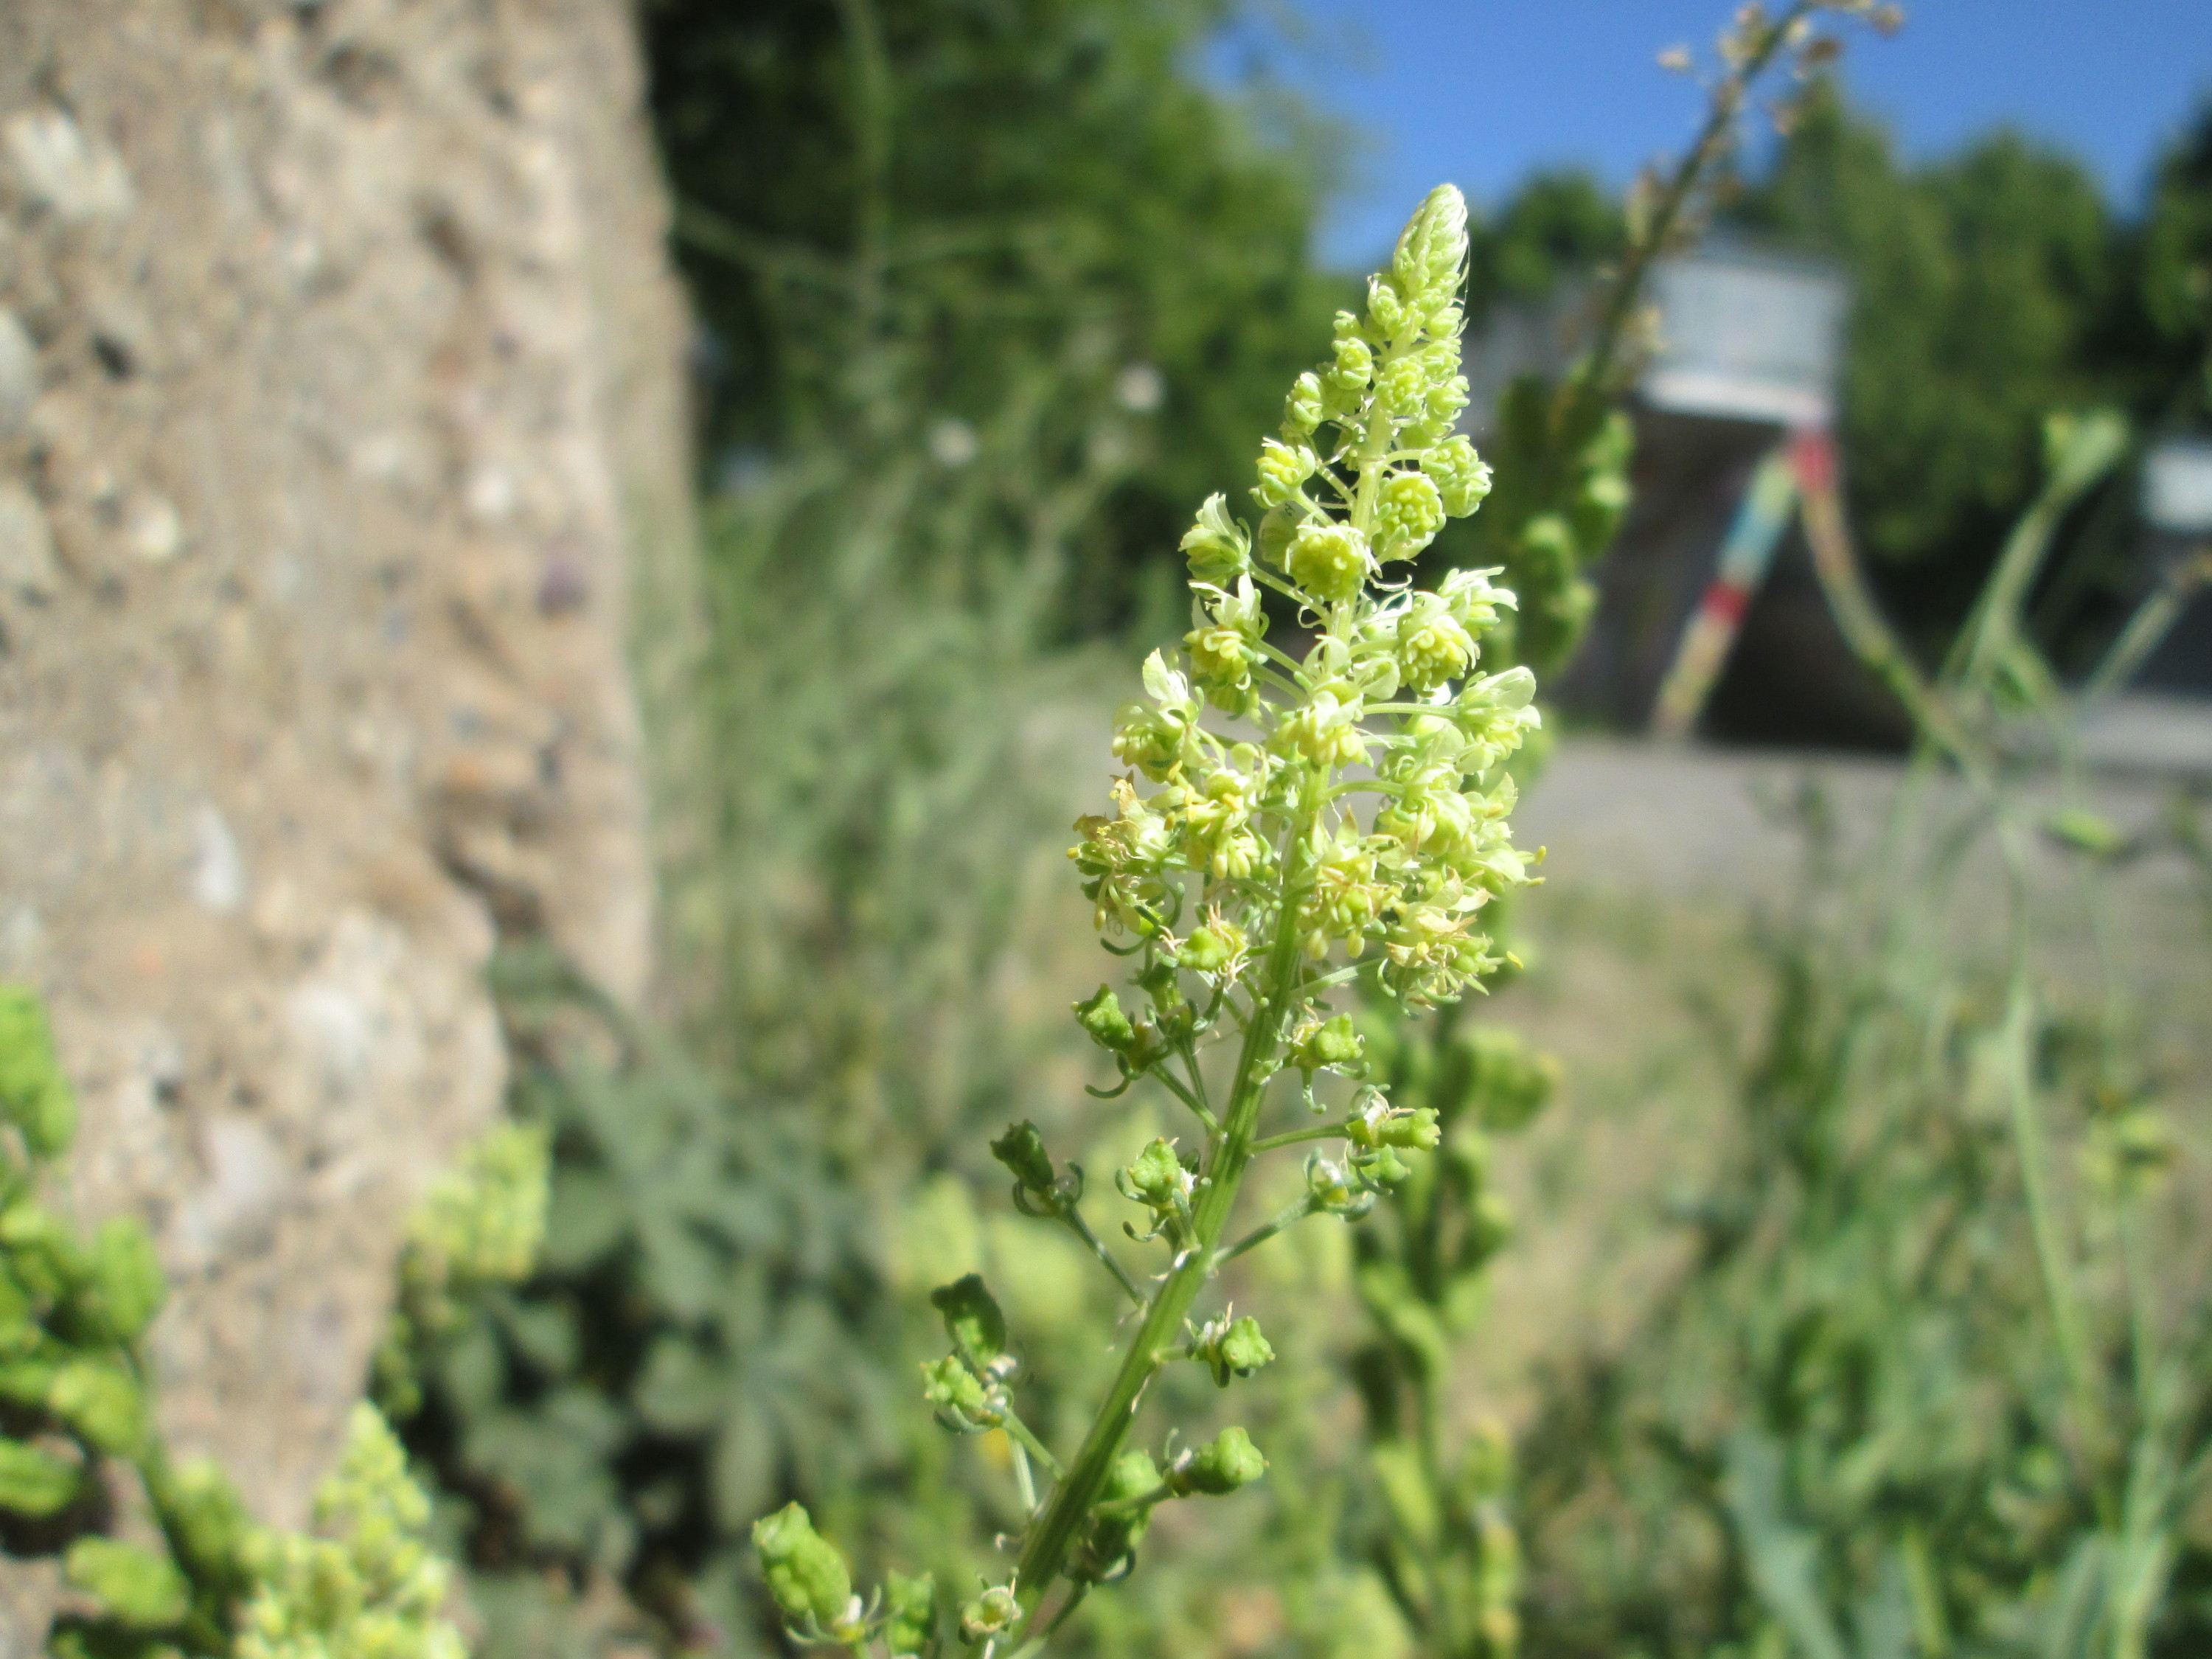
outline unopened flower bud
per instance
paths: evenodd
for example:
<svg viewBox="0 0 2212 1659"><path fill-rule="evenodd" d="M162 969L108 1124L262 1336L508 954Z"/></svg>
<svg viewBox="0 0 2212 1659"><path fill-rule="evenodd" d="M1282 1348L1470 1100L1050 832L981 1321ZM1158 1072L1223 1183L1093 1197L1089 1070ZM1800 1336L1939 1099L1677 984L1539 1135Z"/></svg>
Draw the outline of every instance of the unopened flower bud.
<svg viewBox="0 0 2212 1659"><path fill-rule="evenodd" d="M1271 507L1286 504L1297 496L1304 483L1314 472L1318 463L1312 451L1304 446L1291 447L1271 438L1264 440L1257 469L1259 481L1253 494L1264 505Z"/></svg>
<svg viewBox="0 0 2212 1659"><path fill-rule="evenodd" d="M936 1627L933 1574L926 1573L913 1577L893 1571L887 1575L884 1586L887 1618L881 1635L892 1659L915 1659L928 1650Z"/></svg>
<svg viewBox="0 0 2212 1659"><path fill-rule="evenodd" d="M1033 1122L1026 1120L1011 1125L1003 1135L989 1143L991 1154L1013 1175L1023 1188L1037 1196L1048 1196L1053 1191L1056 1177L1054 1167L1044 1147L1039 1131Z"/></svg>
<svg viewBox="0 0 2212 1659"><path fill-rule="evenodd" d="M1181 762L1186 727L1145 704L1133 702L1124 705L1118 714L1112 747L1117 760L1137 768L1154 781L1164 781Z"/></svg>
<svg viewBox="0 0 2212 1659"><path fill-rule="evenodd" d="M1421 412L1429 387L1429 375L1426 367L1418 357L1408 356L1394 360L1376 379L1374 395L1376 404L1399 419L1412 419Z"/></svg>
<svg viewBox="0 0 2212 1659"><path fill-rule="evenodd" d="M1311 435L1324 417L1322 390L1318 376L1310 371L1299 376L1286 400L1281 430L1286 441L1302 441Z"/></svg>
<svg viewBox="0 0 2212 1659"><path fill-rule="evenodd" d="M1327 375L1330 389L1339 393L1355 396L1364 392L1373 373L1373 349L1356 331L1358 323L1346 313L1339 314L1339 333L1334 343L1334 361Z"/></svg>
<svg viewBox="0 0 2212 1659"><path fill-rule="evenodd" d="M1401 234L1393 256L1392 274L1396 288L1412 301L1434 302L1455 292L1462 274L1468 250L1467 210L1463 197L1455 186L1440 184L1428 197Z"/></svg>
<svg viewBox="0 0 2212 1659"><path fill-rule="evenodd" d="M1095 1516L1072 1565L1071 1576L1084 1583L1101 1582L1127 1569L1128 1557L1149 1527L1152 1511L1150 1504L1133 1504L1126 1510ZM1103 1506L1148 1498L1160 1490L1162 1477L1152 1457L1140 1448L1125 1449L1112 1465L1098 1500Z"/></svg>
<svg viewBox="0 0 2212 1659"><path fill-rule="evenodd" d="M1368 321L1379 335L1387 339L1395 337L1404 327L1407 320L1407 310L1401 294L1389 276L1378 274L1370 277L1368 290L1367 313Z"/></svg>
<svg viewBox="0 0 2212 1659"><path fill-rule="evenodd" d="M980 1275L973 1273L931 1291L930 1302L939 1311L948 1335L958 1350L976 1365L988 1365L1002 1358L1006 1352L1006 1325L1003 1313Z"/></svg>
<svg viewBox="0 0 2212 1659"><path fill-rule="evenodd" d="M1298 1033L1293 1043L1292 1064L1305 1071L1345 1067L1356 1064L1363 1055L1364 1043L1350 1015L1341 1013L1324 1022L1311 1025Z"/></svg>
<svg viewBox="0 0 2212 1659"><path fill-rule="evenodd" d="M1197 974L1219 974L1244 956L1249 945L1243 931L1233 923L1217 919L1194 931L1178 949L1178 959L1182 966Z"/></svg>
<svg viewBox="0 0 2212 1659"><path fill-rule="evenodd" d="M1285 559L1285 572L1292 582L1322 603L1334 604L1349 600L1361 591L1372 563L1364 536L1351 525L1330 523L1301 526L1293 536Z"/></svg>
<svg viewBox="0 0 2212 1659"><path fill-rule="evenodd" d="M852 1597L849 1569L841 1554L815 1532L807 1510L795 1502L754 1523L752 1540L772 1595L787 1620L796 1626L827 1631L847 1618Z"/></svg>
<svg viewBox="0 0 2212 1659"><path fill-rule="evenodd" d="M1406 689L1423 696L1467 672L1478 650L1466 627L1454 616L1447 604L1433 594L1419 594L1398 622L1395 631L1395 660Z"/></svg>
<svg viewBox="0 0 2212 1659"><path fill-rule="evenodd" d="M1003 1413L993 1392L957 1356L950 1355L923 1365L925 1401L934 1408L940 1422L962 1432L974 1432L997 1425L1003 1420Z"/></svg>
<svg viewBox="0 0 2212 1659"><path fill-rule="evenodd" d="M1437 484L1446 514L1455 518L1468 516L1480 506L1492 489L1492 471L1481 459L1471 441L1463 434L1453 434L1423 458L1423 470Z"/></svg>
<svg viewBox="0 0 2212 1659"><path fill-rule="evenodd" d="M1231 1321L1215 1322L1203 1331L1197 1354L1209 1367L1218 1385L1225 1388L1232 1377L1247 1377L1273 1360L1275 1354L1255 1319L1249 1316Z"/></svg>
<svg viewBox="0 0 2212 1659"><path fill-rule="evenodd" d="M1443 526L1446 517L1438 486L1422 472L1399 473L1386 480L1378 494L1376 517L1376 539L1379 556L1387 559L1412 559L1426 548Z"/></svg>
<svg viewBox="0 0 2212 1659"><path fill-rule="evenodd" d="M1185 1201L1192 1188L1194 1178L1177 1157L1171 1141L1156 1138L1127 1166L1117 1173L1116 1184L1126 1197L1158 1211L1172 1210Z"/></svg>
<svg viewBox="0 0 2212 1659"><path fill-rule="evenodd" d="M1370 1090L1365 1101L1346 1122L1346 1136L1355 1146L1368 1149L1388 1147L1431 1150L1442 1141L1437 1112L1428 1107L1396 1109L1378 1091Z"/></svg>

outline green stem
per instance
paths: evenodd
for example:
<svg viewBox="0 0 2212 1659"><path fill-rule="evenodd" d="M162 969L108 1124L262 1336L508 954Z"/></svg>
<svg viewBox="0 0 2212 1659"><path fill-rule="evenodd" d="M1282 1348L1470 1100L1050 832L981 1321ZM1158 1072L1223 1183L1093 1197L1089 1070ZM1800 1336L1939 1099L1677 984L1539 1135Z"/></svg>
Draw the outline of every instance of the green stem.
<svg viewBox="0 0 2212 1659"><path fill-rule="evenodd" d="M1138 1307L1145 1306L1146 1295L1119 1262L1109 1253L1082 1218L1073 1204L1058 1212L1059 1218L1069 1227L1107 1269L1124 1291Z"/></svg>
<svg viewBox="0 0 2212 1659"><path fill-rule="evenodd" d="M1252 1149L1255 1153L1269 1151L1306 1141L1343 1137L1347 1132L1344 1124L1330 1124L1315 1127L1283 1133L1255 1141Z"/></svg>
<svg viewBox="0 0 2212 1659"><path fill-rule="evenodd" d="M2081 689L2080 701L2089 703L2124 687L2179 617L2194 592L2208 580L2207 572L2212 570L2212 543L2197 550L2194 558L2167 580L2138 608Z"/></svg>
<svg viewBox="0 0 2212 1659"><path fill-rule="evenodd" d="M1212 1265L1217 1269L1319 1211L1310 1195L1297 1201L1234 1243L1218 1251L1214 1257Z"/></svg>
<svg viewBox="0 0 2212 1659"><path fill-rule="evenodd" d="M1118 1455L1147 1384L1180 1335L1185 1316L1212 1270L1212 1256L1231 1214L1243 1174L1252 1158L1258 1118L1298 966L1298 906L1311 855L1310 838L1316 811L1310 782L1299 800L1285 856L1286 868L1276 931L1267 960L1267 994L1246 1030L1230 1095L1227 1116L1194 1210L1191 1240L1155 1293L1072 1466L1025 1534L1016 1571L1016 1588L1027 1613L1025 1632L1040 1628L1046 1601Z"/></svg>
<svg viewBox="0 0 2212 1659"><path fill-rule="evenodd" d="M1010 1409L1004 1412L1002 1426L1018 1447L1024 1449L1042 1464L1057 1480L1064 1473L1057 1458L1034 1432Z"/></svg>
<svg viewBox="0 0 2212 1659"><path fill-rule="evenodd" d="M1221 1126L1212 1112L1191 1091L1161 1066L1154 1068L1150 1074L1155 1077L1182 1102L1201 1121L1210 1135L1218 1136L1221 1131Z"/></svg>
<svg viewBox="0 0 2212 1659"><path fill-rule="evenodd" d="M2028 981L2024 919L2028 872L2027 850L2019 827L2007 819L1999 829L2012 886L2015 937L2002 1032L2005 1079L2010 1122L2038 1266L2081 1439L2078 1452L2092 1464L2102 1442L2089 1357L2081 1330L2057 1205L2047 1182L2048 1149L2033 1079L2033 995ZM2110 1510L2109 1497L2094 1480L2100 1513Z"/></svg>
<svg viewBox="0 0 2212 1659"><path fill-rule="evenodd" d="M1608 398L1613 363L1652 263L1663 252L1704 174L1725 151L1729 136L1749 89L1784 44L1791 27L1814 9L1814 0L1798 0L1774 21L1758 49L1723 81L1715 93L1704 125L1658 198L1643 236L1634 240L1612 286L1592 349L1568 388L1571 403Z"/></svg>

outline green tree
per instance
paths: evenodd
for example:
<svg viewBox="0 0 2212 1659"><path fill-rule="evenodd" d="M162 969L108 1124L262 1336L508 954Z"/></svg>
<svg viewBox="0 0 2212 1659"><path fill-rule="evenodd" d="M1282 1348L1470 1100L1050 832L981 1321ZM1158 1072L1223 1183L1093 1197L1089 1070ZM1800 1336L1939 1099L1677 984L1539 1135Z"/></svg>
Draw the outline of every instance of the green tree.
<svg viewBox="0 0 2212 1659"><path fill-rule="evenodd" d="M1812 99L1769 174L1747 189L1733 216L1740 226L1839 262L1852 283L1849 347L1841 389L1850 508L1859 540L1888 575L1886 595L1922 637L1954 623L1985 572L1988 552L2033 491L2041 419L2052 410L2107 402L2121 390L2125 373L2105 348L2124 292L2118 228L2094 179L2079 161L2002 130L1924 168L1904 167L1888 135L1827 89Z"/></svg>
<svg viewBox="0 0 2212 1659"><path fill-rule="evenodd" d="M1479 319L1486 308L1499 301L1531 299L1550 293L1560 281L1583 275L1620 252L1626 229L1620 206L1587 171L1550 168L1533 173L1516 188L1488 221L1471 226L1469 312Z"/></svg>
<svg viewBox="0 0 2212 1659"><path fill-rule="evenodd" d="M1096 394L1151 416L1152 440L1079 550L1073 613L1080 624L1126 614L1133 566L1171 550L1190 504L1234 462L1248 432L1276 418L1281 386L1340 296L1308 257L1320 191L1322 146L1295 112L1271 123L1187 73L1191 57L1229 12L1220 0L659 0L646 12L657 129L678 199L678 251L714 345L708 448L786 450L827 437L842 442L870 409L932 411L957 453L961 429L983 426L1035 363L1076 367ZM1074 395L1058 434L1062 468L1079 469L1088 430ZM858 355L848 349L856 326L883 349Z"/></svg>
<svg viewBox="0 0 2212 1659"><path fill-rule="evenodd" d="M2149 412L2178 423L2212 418L2212 99L2201 106L2192 125L2166 149L2157 168L2148 213L2139 239L2137 276L2142 326L2132 340L2148 369L2140 394Z"/></svg>

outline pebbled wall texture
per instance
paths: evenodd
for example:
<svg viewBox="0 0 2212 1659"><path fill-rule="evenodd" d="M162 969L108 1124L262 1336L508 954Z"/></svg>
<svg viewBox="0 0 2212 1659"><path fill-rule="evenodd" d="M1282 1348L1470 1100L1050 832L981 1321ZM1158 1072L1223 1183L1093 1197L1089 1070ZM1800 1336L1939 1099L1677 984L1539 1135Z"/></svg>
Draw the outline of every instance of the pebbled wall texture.
<svg viewBox="0 0 2212 1659"><path fill-rule="evenodd" d="M0 972L44 989L83 1106L72 1200L82 1220L132 1208L153 1224L173 1285L154 1342L165 1425L180 1449L219 1455L265 1521L300 1523L379 1334L406 1213L434 1169L499 1110L504 1060L479 971L499 936L548 935L623 1000L647 995L654 957L655 780L682 772L678 739L645 754L641 708L673 701L692 637L684 307L663 257L665 206L641 113L641 67L622 0L9 0L0 7Z"/></svg>

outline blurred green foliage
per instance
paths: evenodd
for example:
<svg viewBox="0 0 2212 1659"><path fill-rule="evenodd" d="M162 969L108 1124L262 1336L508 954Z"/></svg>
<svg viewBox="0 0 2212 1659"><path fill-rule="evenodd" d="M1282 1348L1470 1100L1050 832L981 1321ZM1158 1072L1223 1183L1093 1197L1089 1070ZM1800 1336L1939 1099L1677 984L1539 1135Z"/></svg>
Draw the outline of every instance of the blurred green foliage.
<svg viewBox="0 0 2212 1659"><path fill-rule="evenodd" d="M1809 101L1771 171L1746 188L1730 216L1742 228L1838 261L1850 279L1853 300L1841 400L1849 507L1886 602L1930 655L1972 604L2002 536L2034 494L2041 420L2050 410L2105 402L2130 410L2149 432L2200 422L2212 413L2203 369L2212 334L2212 107L2167 147L2142 216L2123 215L2079 160L2002 131L1927 165L1907 167L1884 129L1852 111L1831 88ZM2112 629L2142 589L2130 477L2124 471L2087 514L2066 557L2049 574L2036 622L2072 662Z"/></svg>
<svg viewBox="0 0 2212 1659"><path fill-rule="evenodd" d="M2205 1261L2177 1183L2162 1081L2147 1061L2130 953L2118 947L2108 881L2114 862L2194 846L2195 815L2129 835L2113 826L2067 751L2075 710L2028 641L2020 608L2064 514L2120 455L2124 435L2111 418L2051 423L2050 483L2006 546L1970 627L1940 675L1920 676L1893 647L1866 651L1919 716L1923 744L1876 833L1849 844L1817 792L1801 799L1810 860L1793 910L1765 938L1773 999L1764 1041L1742 1060L1724 1173L1683 1212L1691 1266L1626 1346L1557 1379L1527 1448L1534 1650L1559 1656L1777 1654L1844 1659L1957 1654L2142 1659L2203 1651L2212 1547L2200 1497L2212 1423Z"/></svg>
<svg viewBox="0 0 2212 1659"><path fill-rule="evenodd" d="M67 1580L90 1605L65 1617L54 1639L62 1651L137 1654L161 1648L208 1654L226 1652L236 1603L252 1581L240 1553L246 1525L234 1493L211 1465L173 1466L153 1419L141 1340L166 1297L167 1285L147 1230L135 1217L112 1217L88 1239L45 1202L55 1162L67 1156L76 1135L76 1096L58 1060L43 1002L28 987L0 983L0 1540L10 1555L61 1555ZM112 1539L117 1492L137 1487L160 1527L160 1545L149 1547Z"/></svg>
<svg viewBox="0 0 2212 1659"><path fill-rule="evenodd" d="M2106 403L2128 410L2145 434L2199 428L2212 416L2212 106L2166 147L2139 212L2113 204L2083 161L2002 131L1926 164L1907 164L1884 126L1850 106L1832 81L1821 79L1798 104L1771 162L1733 181L1715 216L1722 229L1835 261L1851 284L1840 428L1851 521L1875 562L1872 579L1923 657L1934 658L1974 601L2002 536L2034 494L2041 420L2052 409ZM1478 320L1486 305L1551 295L1616 261L1626 240L1619 205L1585 175L1567 172L1535 175L1504 203L1477 236L1470 304ZM2140 560L2132 474L2124 471L2078 514L2064 555L2045 576L2032 615L2036 631L2072 670L2108 639L2150 580ZM1516 455L1510 401L1492 446L1502 497L1447 550L1471 562L1507 557L1498 536L1513 503L1504 493L1533 481Z"/></svg>
<svg viewBox="0 0 2212 1659"><path fill-rule="evenodd" d="M87 1238L44 1201L76 1137L76 1097L58 1060L42 1000L27 987L0 982L0 1545L11 1558L58 1557L70 1596L46 1640L57 1659L161 1659L185 1654L286 1659L350 1653L390 1659L459 1659L463 1643L444 1607L453 1571L424 1538L429 1501L409 1478L400 1448L373 1406L355 1407L343 1466L319 1496L316 1536L256 1527L225 1474L210 1459L173 1460L156 1417L145 1337L168 1288L151 1237L135 1216L112 1217Z"/></svg>
<svg viewBox="0 0 2212 1659"><path fill-rule="evenodd" d="M849 1491L890 1455L879 1284L870 1261L861 1195L833 1176L793 1114L743 1112L678 1050L643 1033L549 954L531 951L500 957L494 975L517 1066L514 1110L554 1148L545 1243L534 1275L512 1287L483 1279L447 1286L447 1316L409 1326L410 1445L440 1476L471 1565L481 1574L529 1574L565 1565L578 1584L623 1576L673 1640L692 1639L733 1607L727 1537L734 1540L785 1481L809 1492Z"/></svg>
<svg viewBox="0 0 2212 1659"><path fill-rule="evenodd" d="M1036 478L1080 468L1086 406L1104 395L1148 417L1148 453L1070 533L1072 559L1051 621L1079 630L1128 619L1140 601L1136 574L1173 547L1193 502L1241 465L1251 432L1273 424L1280 396L1340 295L1308 255L1328 151L1310 120L1281 103L1246 106L1191 76L1191 58L1230 9L1220 0L653 0L645 11L656 126L678 206L677 245L709 344L708 453L711 469L733 453L787 456L850 440L857 416L988 426L1038 364L1083 360L1086 381L1045 414ZM898 356L848 351L856 323Z"/></svg>
<svg viewBox="0 0 2212 1659"><path fill-rule="evenodd" d="M1461 1029L1462 1009L1451 1006L1433 1015L1433 1029L1376 1018L1366 1028L1371 1077L1398 1107L1437 1111L1443 1143L1354 1237L1354 1288L1370 1324L1346 1364L1362 1407L1370 1479L1366 1508L1352 1534L1353 1547L1371 1559L1425 1654L1510 1659L1520 1646L1521 1550L1514 1524L1513 1451L1503 1425L1489 1420L1455 1436L1453 1358L1456 1347L1478 1325L1486 1303L1485 1268L1513 1237L1512 1215L1492 1181L1493 1138L1523 1131L1553 1093L1559 1066L1499 1026Z"/></svg>

